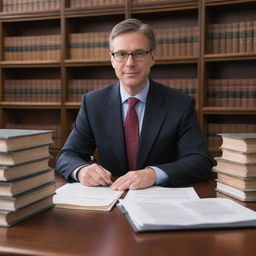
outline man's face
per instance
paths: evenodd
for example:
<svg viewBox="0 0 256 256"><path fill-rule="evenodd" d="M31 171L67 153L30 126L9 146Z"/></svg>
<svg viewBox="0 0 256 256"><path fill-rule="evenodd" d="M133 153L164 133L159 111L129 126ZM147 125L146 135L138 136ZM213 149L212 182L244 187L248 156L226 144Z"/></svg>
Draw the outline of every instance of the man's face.
<svg viewBox="0 0 256 256"><path fill-rule="evenodd" d="M154 52L150 52L142 59L144 60L135 61L131 55L129 55L127 61L123 62L117 62L112 55L111 58L111 62L116 74L118 78L122 83L125 90L130 94L135 96L139 92L145 87L150 71L151 66L153 66L155 59ZM125 52L130 53L138 51L147 51L151 50L149 47L149 42L146 36L141 33L137 32L128 33L122 34L116 37L112 42L112 52Z"/></svg>

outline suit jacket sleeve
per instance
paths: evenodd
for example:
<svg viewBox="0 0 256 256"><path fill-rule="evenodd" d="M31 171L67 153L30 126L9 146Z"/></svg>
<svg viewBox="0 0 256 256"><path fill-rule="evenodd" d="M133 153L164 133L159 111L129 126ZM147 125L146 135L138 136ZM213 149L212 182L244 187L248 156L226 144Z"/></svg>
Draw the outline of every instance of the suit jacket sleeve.
<svg viewBox="0 0 256 256"><path fill-rule="evenodd" d="M191 98L187 106L180 123L177 135L177 160L168 163L156 165L168 174L168 178L164 184L161 185L168 186L178 186L185 185L196 182L205 181L210 179L212 171L211 170L213 163L212 159L209 153L198 123L195 110L195 100Z"/></svg>
<svg viewBox="0 0 256 256"><path fill-rule="evenodd" d="M95 150L95 142L94 138L88 118L86 110L86 100L84 95L82 102L77 118L75 122L74 127L67 140L63 148L60 152L57 158L56 164L56 168L63 177L69 181L73 181L70 175L75 169L79 167L84 165L88 165L91 158Z"/></svg>

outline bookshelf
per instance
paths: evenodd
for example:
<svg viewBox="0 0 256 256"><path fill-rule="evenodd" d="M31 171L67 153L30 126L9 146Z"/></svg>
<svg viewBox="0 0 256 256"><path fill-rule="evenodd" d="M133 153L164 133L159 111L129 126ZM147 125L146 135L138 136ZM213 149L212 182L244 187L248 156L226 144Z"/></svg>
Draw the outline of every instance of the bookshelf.
<svg viewBox="0 0 256 256"><path fill-rule="evenodd" d="M195 97L198 118L213 156L221 154L218 148L220 142L216 134L222 132L256 132L256 1L184 0L130 0L94 1L90 1L69 0L46 1L42 0L20 1L2 0L0 7L0 127L53 129L55 143L50 147L54 156L65 142L78 112L82 93L105 86L116 79L108 55L107 35L114 25L125 18L138 18L151 25L155 29L158 45L156 63L151 72L151 78L178 88Z"/></svg>

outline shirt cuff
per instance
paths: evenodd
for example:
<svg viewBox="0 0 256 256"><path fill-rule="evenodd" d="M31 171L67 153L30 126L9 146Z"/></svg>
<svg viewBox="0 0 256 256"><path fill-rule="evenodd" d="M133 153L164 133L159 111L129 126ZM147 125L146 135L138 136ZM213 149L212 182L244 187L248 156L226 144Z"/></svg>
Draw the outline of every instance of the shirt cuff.
<svg viewBox="0 0 256 256"><path fill-rule="evenodd" d="M76 181L78 181L77 176L77 172L83 167L87 166L89 165L84 165L82 166L81 166L75 169L71 174L71 178L75 180Z"/></svg>
<svg viewBox="0 0 256 256"><path fill-rule="evenodd" d="M156 183L155 181L155 185L160 185L164 183L166 180L167 182L168 176L162 169L161 169L157 167L151 166L148 167L151 168L155 171L157 178Z"/></svg>

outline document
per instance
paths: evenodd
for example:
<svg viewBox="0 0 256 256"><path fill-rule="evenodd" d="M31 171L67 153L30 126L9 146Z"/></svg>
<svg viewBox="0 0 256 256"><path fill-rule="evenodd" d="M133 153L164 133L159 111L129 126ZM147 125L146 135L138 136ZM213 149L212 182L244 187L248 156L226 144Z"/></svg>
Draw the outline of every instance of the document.
<svg viewBox="0 0 256 256"><path fill-rule="evenodd" d="M245 207L229 199L219 198L208 198L206 199L197 199L177 200L155 201L150 202L149 200L141 201L135 201L127 199L120 200L119 208L129 221L135 232L153 231L160 230L173 230L196 229L202 229L236 227L251 227L256 226L256 212Z"/></svg>
<svg viewBox="0 0 256 256"><path fill-rule="evenodd" d="M62 186L55 191L57 193L53 197L53 202L55 207L73 209L91 210L106 211L110 211L120 197L123 193L123 191L114 191L109 187L100 186L96 187L91 187L85 186L79 183L69 183Z"/></svg>
<svg viewBox="0 0 256 256"><path fill-rule="evenodd" d="M195 191L193 187L181 188L170 188L157 186L153 186L148 188L136 190L129 190L125 198L126 199L137 201L144 201L142 202L148 201L152 202L153 201L161 201L166 202L164 201L170 200L177 199L175 200L192 199L199 199L199 197Z"/></svg>

